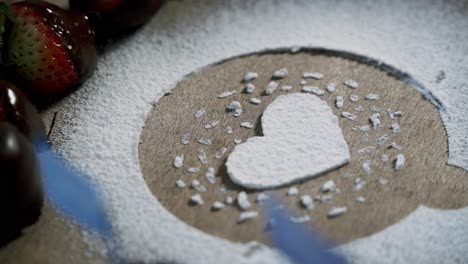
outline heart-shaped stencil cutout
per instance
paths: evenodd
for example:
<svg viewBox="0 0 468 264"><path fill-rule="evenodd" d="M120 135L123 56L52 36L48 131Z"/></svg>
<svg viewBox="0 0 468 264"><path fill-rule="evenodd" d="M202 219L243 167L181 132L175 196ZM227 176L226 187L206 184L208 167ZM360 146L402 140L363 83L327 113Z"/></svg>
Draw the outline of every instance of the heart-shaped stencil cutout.
<svg viewBox="0 0 468 264"><path fill-rule="evenodd" d="M338 123L338 119L327 104L314 95L295 93L287 95L280 96L270 104L264 112L261 120L264 136L250 138L244 143L236 146L228 158L226 164L228 174L233 182L247 188L256 189L263 189L276 187L319 175L348 163L350 158L349 149Z"/></svg>

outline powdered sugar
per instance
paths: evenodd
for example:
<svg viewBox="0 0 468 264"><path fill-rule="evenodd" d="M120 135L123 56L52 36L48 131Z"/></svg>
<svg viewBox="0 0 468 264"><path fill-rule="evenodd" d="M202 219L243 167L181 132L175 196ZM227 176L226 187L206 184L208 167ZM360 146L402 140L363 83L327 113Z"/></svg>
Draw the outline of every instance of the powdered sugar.
<svg viewBox="0 0 468 264"><path fill-rule="evenodd" d="M140 130L150 106L187 74L207 65L233 56L271 48L303 45L350 51L376 58L409 72L441 101L436 101L449 136L449 163L468 168L468 151L465 133L468 129L467 104L468 99L466 73L468 69L468 59L465 55L468 43L467 18L463 8L454 2L417 1L365 2L365 9L357 2L329 2L257 1L253 2L235 1L227 5L202 1L170 1L149 25L103 55L94 76L63 102L69 109L63 113L65 121L55 140L60 142L60 154L93 177L94 182L105 190L104 195L114 230L117 256L129 262L164 262L187 263L254 262L243 257L245 246L208 235L188 226L167 212L152 195L142 177L136 152ZM391 227L378 234L340 247L357 263L432 262L455 262L466 257L466 239L456 235L466 229L467 210L443 211L424 208L416 211L401 223ZM269 251L253 258L259 262L274 263L282 262L278 256ZM432 81L442 68L447 77L438 84ZM440 249L449 244L452 250L444 254ZM430 95L429 91L414 83L424 94ZM367 23L378 18L379 23ZM388 258L380 257L384 250Z"/></svg>
<svg viewBox="0 0 468 264"><path fill-rule="evenodd" d="M313 177L347 163L350 158L348 147L337 121L337 117L332 112L330 107L316 96L307 94L294 93L292 94L279 96L269 105L262 115L262 125L265 137L256 137L250 138L244 143L237 146L227 159L226 165L229 176L234 182L245 187L259 189L275 187L303 179ZM288 156L288 162L284 161L284 156ZM258 167L257 164L264 164ZM249 125L248 128L254 127Z"/></svg>

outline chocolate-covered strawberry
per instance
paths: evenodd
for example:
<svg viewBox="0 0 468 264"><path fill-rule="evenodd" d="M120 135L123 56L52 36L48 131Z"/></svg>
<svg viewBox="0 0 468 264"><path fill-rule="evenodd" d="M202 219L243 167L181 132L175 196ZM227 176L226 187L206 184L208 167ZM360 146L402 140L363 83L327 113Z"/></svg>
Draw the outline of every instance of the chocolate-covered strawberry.
<svg viewBox="0 0 468 264"><path fill-rule="evenodd" d="M0 246L19 235L23 227L30 225L36 221L40 215L43 202L43 195L41 179L34 148L30 142L11 124L6 122L0 121L0 166L1 170L0 177L0 207L2 211L2 215L0 218Z"/></svg>
<svg viewBox="0 0 468 264"><path fill-rule="evenodd" d="M17 72L22 79L26 80L32 89L42 95L51 95L60 94L77 85L92 73L96 64L97 54L94 37L94 33L90 27L88 18L80 13L64 10L50 3L39 1L21 1L9 6L13 22L6 43L6 63L16 65Z"/></svg>
<svg viewBox="0 0 468 264"><path fill-rule="evenodd" d="M0 80L0 121L8 122L13 125L25 136L32 142L36 143L46 138L43 123L35 108L27 98L25 94L20 91L17 87L10 83L2 80Z"/></svg>
<svg viewBox="0 0 468 264"><path fill-rule="evenodd" d="M165 0L71 0L70 3L71 8L76 8L87 13L94 13L98 14L99 19L96 20L94 27L100 40L106 37L118 35L129 31L147 22L162 5Z"/></svg>

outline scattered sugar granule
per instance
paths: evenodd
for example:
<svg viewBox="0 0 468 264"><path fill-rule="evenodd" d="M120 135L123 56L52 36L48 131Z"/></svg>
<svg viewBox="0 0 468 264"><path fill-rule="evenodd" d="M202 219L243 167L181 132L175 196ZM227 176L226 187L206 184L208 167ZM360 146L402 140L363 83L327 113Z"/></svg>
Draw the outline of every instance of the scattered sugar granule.
<svg viewBox="0 0 468 264"><path fill-rule="evenodd" d="M238 206L239 206L241 210L246 210L251 207L251 205L248 199L248 198L247 194L243 191L242 191L238 193L237 200Z"/></svg>
<svg viewBox="0 0 468 264"><path fill-rule="evenodd" d="M205 145L211 145L212 143L213 142L209 139L205 139L201 138L203 139L199 139L198 143Z"/></svg>
<svg viewBox="0 0 468 264"><path fill-rule="evenodd" d="M199 154L198 158L200 162L204 165L206 165L208 163L206 153L205 154L204 150L199 150Z"/></svg>
<svg viewBox="0 0 468 264"><path fill-rule="evenodd" d="M280 79L285 78L288 74L288 70L286 68L282 68L280 69L275 71L273 75L273 78Z"/></svg>
<svg viewBox="0 0 468 264"><path fill-rule="evenodd" d="M403 148L395 142L392 142L389 147L392 148L397 149L395 150L400 150Z"/></svg>
<svg viewBox="0 0 468 264"><path fill-rule="evenodd" d="M377 141L379 145L382 145L386 143L386 142L389 138L390 137L386 134L382 135L381 137L379 137Z"/></svg>
<svg viewBox="0 0 468 264"><path fill-rule="evenodd" d="M349 101L356 102L360 99L359 98L358 95L352 94L349 99L351 100Z"/></svg>
<svg viewBox="0 0 468 264"><path fill-rule="evenodd" d="M296 217L292 217L294 216L289 217L289 220L294 223L298 224L307 223L305 222L310 222L311 220L310 216L304 215L305 216Z"/></svg>
<svg viewBox="0 0 468 264"><path fill-rule="evenodd" d="M327 216L330 218L332 218L340 216L346 214L347 211L348 213L348 208L344 207L334 207L329 211L328 212Z"/></svg>
<svg viewBox="0 0 468 264"><path fill-rule="evenodd" d="M316 72L306 72L304 73L303 74L303 78L312 78L318 80L323 79L324 75L322 73Z"/></svg>
<svg viewBox="0 0 468 264"><path fill-rule="evenodd" d="M218 201L215 201L212 206L212 209L216 211L219 210L220 210L226 207L227 206L223 203Z"/></svg>
<svg viewBox="0 0 468 264"><path fill-rule="evenodd" d="M326 203L330 203L332 200L333 196L330 194L324 194L326 195L321 195L320 197L320 195L316 197L316 200L320 201L320 202L325 204Z"/></svg>
<svg viewBox="0 0 468 264"><path fill-rule="evenodd" d="M379 184L383 185L387 185L389 182L389 180L384 178L379 178L378 180Z"/></svg>
<svg viewBox="0 0 468 264"><path fill-rule="evenodd" d="M233 128L231 127L226 127L226 133L228 134L232 134L233 132Z"/></svg>
<svg viewBox="0 0 468 264"><path fill-rule="evenodd" d="M201 170L197 167L191 167L187 169L187 172L190 173L197 173Z"/></svg>
<svg viewBox="0 0 468 264"><path fill-rule="evenodd" d="M208 123L203 127L206 129L211 129L216 127L219 123L219 121L212 121Z"/></svg>
<svg viewBox="0 0 468 264"><path fill-rule="evenodd" d="M332 92L335 91L336 87L336 84L334 83L329 83L326 88L326 89L328 92Z"/></svg>
<svg viewBox="0 0 468 264"><path fill-rule="evenodd" d="M185 145L189 144L190 142L190 134L186 133L187 134L182 135L181 139L181 143Z"/></svg>
<svg viewBox="0 0 468 264"><path fill-rule="evenodd" d="M238 117L242 114L243 110L244 109L235 109L234 112L233 116L236 117Z"/></svg>
<svg viewBox="0 0 468 264"><path fill-rule="evenodd" d="M242 104L241 106L240 102L236 101L231 101L227 106L226 108L229 110L233 111L234 110L242 109Z"/></svg>
<svg viewBox="0 0 468 264"><path fill-rule="evenodd" d="M209 167L206 172L205 177L209 183L214 184L216 180L215 179L215 169L213 167Z"/></svg>
<svg viewBox="0 0 468 264"><path fill-rule="evenodd" d="M380 108L374 105L372 106L370 106L370 110L373 112L377 113L380 112Z"/></svg>
<svg viewBox="0 0 468 264"><path fill-rule="evenodd" d="M294 53L293 54L300 52L298 51L301 51L302 48L299 46L295 46L290 49L290 53Z"/></svg>
<svg viewBox="0 0 468 264"><path fill-rule="evenodd" d="M254 125L252 124L254 123L246 122L242 122L240 125L240 127L246 128L248 129L252 129Z"/></svg>
<svg viewBox="0 0 468 264"><path fill-rule="evenodd" d="M308 93L312 93L316 95L320 95L319 96L324 94L325 93L324 90L321 89L315 86L305 86L303 87L302 88L302 92Z"/></svg>
<svg viewBox="0 0 468 264"><path fill-rule="evenodd" d="M262 192L263 193L259 193L256 198L256 202L259 203L260 203L270 198L267 194Z"/></svg>
<svg viewBox="0 0 468 264"><path fill-rule="evenodd" d="M402 112L400 111L392 111L389 109L387 109L387 111L389 115L390 119L396 119L394 118L402 116Z"/></svg>
<svg viewBox="0 0 468 264"><path fill-rule="evenodd" d="M393 123L391 126L392 132L395 133L399 133L400 131L400 127L398 123Z"/></svg>
<svg viewBox="0 0 468 264"><path fill-rule="evenodd" d="M219 95L218 96L219 99L223 99L231 96L237 93L237 91L233 90L231 91L226 91L222 93Z"/></svg>
<svg viewBox="0 0 468 264"><path fill-rule="evenodd" d="M367 183L360 178L356 178L354 182L354 190L357 191L361 190L366 184Z"/></svg>
<svg viewBox="0 0 468 264"><path fill-rule="evenodd" d="M197 180L193 180L191 184L192 188L196 188L196 187L200 186L200 182Z"/></svg>
<svg viewBox="0 0 468 264"><path fill-rule="evenodd" d="M342 114L342 118L343 117L349 120L354 121L357 119L357 116L354 115L348 112L342 112L341 116Z"/></svg>
<svg viewBox="0 0 468 264"><path fill-rule="evenodd" d="M200 184L201 185L199 185L193 188L195 189L195 190L201 193L203 193L207 191L206 187Z"/></svg>
<svg viewBox="0 0 468 264"><path fill-rule="evenodd" d="M273 81L271 81L267 86L265 90L265 94L268 95L274 94L272 93L277 89L278 85L279 84Z"/></svg>
<svg viewBox="0 0 468 264"><path fill-rule="evenodd" d="M350 80L352 79L345 81L344 84L345 85L353 89L355 89L359 87L359 84L354 80Z"/></svg>
<svg viewBox="0 0 468 264"><path fill-rule="evenodd" d="M367 100L376 100L380 99L380 95L371 93L369 94L364 98Z"/></svg>
<svg viewBox="0 0 468 264"><path fill-rule="evenodd" d="M370 129L369 125L364 125L360 126L353 126L352 129L354 131L359 131L363 132L364 131L368 131Z"/></svg>
<svg viewBox="0 0 468 264"><path fill-rule="evenodd" d="M384 163L385 162L389 161L389 156L387 154L383 154L381 155L381 159Z"/></svg>
<svg viewBox="0 0 468 264"><path fill-rule="evenodd" d="M376 148L372 146L369 146L358 150L357 152L359 155L366 154L371 152Z"/></svg>
<svg viewBox="0 0 468 264"><path fill-rule="evenodd" d="M310 195L305 195L301 196L300 200L303 207L309 210L311 210L315 207L314 206L313 200Z"/></svg>
<svg viewBox="0 0 468 264"><path fill-rule="evenodd" d="M336 186L334 182L331 180L329 180L325 182L320 189L323 192L334 192L336 190Z"/></svg>
<svg viewBox="0 0 468 264"><path fill-rule="evenodd" d="M252 94L256 89L256 88L252 83L251 85L250 83L246 85L245 92L249 94Z"/></svg>
<svg viewBox="0 0 468 264"><path fill-rule="evenodd" d="M246 73L246 74L243 79L244 79L244 82L249 82L254 80L258 78L258 73L254 72L250 72Z"/></svg>
<svg viewBox="0 0 468 264"><path fill-rule="evenodd" d="M176 185L178 188L182 188L186 187L186 185L184 181L179 179L179 180L176 181Z"/></svg>
<svg viewBox="0 0 468 264"><path fill-rule="evenodd" d="M364 196L360 196L356 198L356 202L359 203L365 203L366 202L366 198L362 197Z"/></svg>
<svg viewBox="0 0 468 264"><path fill-rule="evenodd" d="M301 80L300 85L303 86L307 85L307 84L306 80Z"/></svg>
<svg viewBox="0 0 468 264"><path fill-rule="evenodd" d="M395 170L398 171L399 171L404 167L405 163L405 156L402 154L397 154L395 164Z"/></svg>
<svg viewBox="0 0 468 264"><path fill-rule="evenodd" d="M192 204L197 205L203 205L204 203L204 202L200 194L196 194L192 196L191 195L190 201Z"/></svg>
<svg viewBox="0 0 468 264"><path fill-rule="evenodd" d="M374 129L375 129L381 125L380 116L380 114L379 113L376 113L372 114L369 118L370 121Z"/></svg>
<svg viewBox="0 0 468 264"><path fill-rule="evenodd" d="M347 179L352 177L353 175L351 172L347 171L348 172L344 172L342 175L342 177Z"/></svg>
<svg viewBox="0 0 468 264"><path fill-rule="evenodd" d="M354 110L360 112L364 111L364 108L361 106L356 106L358 107L353 108Z"/></svg>
<svg viewBox="0 0 468 264"><path fill-rule="evenodd" d="M250 211L246 212L241 212L240 214L237 222L239 223L243 223L244 222L252 219L257 217L258 216L258 212L254 211Z"/></svg>
<svg viewBox="0 0 468 264"><path fill-rule="evenodd" d="M337 108L342 108L344 104L344 98L341 96L337 96L335 99L335 104Z"/></svg>
<svg viewBox="0 0 468 264"><path fill-rule="evenodd" d="M299 194L299 190L295 187L291 187L287 192L287 195L290 196L295 196Z"/></svg>
<svg viewBox="0 0 468 264"><path fill-rule="evenodd" d="M181 168L183 166L184 160L184 155L179 155L181 156L177 156L174 158L173 165L176 168Z"/></svg>
<svg viewBox="0 0 468 264"><path fill-rule="evenodd" d="M252 98L248 101L252 104L257 105L261 104L262 101L260 99L256 98Z"/></svg>
<svg viewBox="0 0 468 264"><path fill-rule="evenodd" d="M369 160L365 160L362 165L362 166L363 171L367 174L370 174L371 173L371 169L370 167L371 161Z"/></svg>
<svg viewBox="0 0 468 264"><path fill-rule="evenodd" d="M225 203L229 205L232 205L234 201L234 200L231 196L227 196L225 200Z"/></svg>
<svg viewBox="0 0 468 264"><path fill-rule="evenodd" d="M195 118L198 119L202 117L206 112L206 110L202 109L197 111L196 111L194 115Z"/></svg>
<svg viewBox="0 0 468 264"><path fill-rule="evenodd" d="M215 154L215 158L217 159L221 159L224 156L227 151L227 148L225 147L220 148Z"/></svg>
<svg viewBox="0 0 468 264"><path fill-rule="evenodd" d="M292 90L294 88L292 86L288 85L284 85L281 87L281 91L288 92Z"/></svg>
<svg viewBox="0 0 468 264"><path fill-rule="evenodd" d="M240 139L234 139L234 143L237 144L243 143L242 142L242 140Z"/></svg>
<svg viewBox="0 0 468 264"><path fill-rule="evenodd" d="M340 216L346 213L347 211L347 207L336 207L332 208L328 213L327 216L330 218L332 218Z"/></svg>

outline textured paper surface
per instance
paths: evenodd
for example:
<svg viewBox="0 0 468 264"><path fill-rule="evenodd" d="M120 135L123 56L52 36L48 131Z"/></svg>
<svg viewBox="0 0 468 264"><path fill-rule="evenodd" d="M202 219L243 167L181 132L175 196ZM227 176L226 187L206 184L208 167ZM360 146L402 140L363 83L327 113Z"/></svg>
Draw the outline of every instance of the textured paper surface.
<svg viewBox="0 0 468 264"><path fill-rule="evenodd" d="M331 1L187 1L169 2L149 24L115 48L107 51L100 59L97 71L80 89L64 100L69 109L64 115L65 124L58 133L60 145L59 152L78 167L94 177L94 182L105 190L105 199L115 234L116 255L129 262L217 263L282 263L272 251L266 250L249 258L243 256L250 246L231 242L208 235L189 226L172 215L157 201L148 188L140 171L137 150L141 128L153 102L158 100L186 75L202 67L231 57L272 48L297 46L320 47L351 52L378 59L409 73L439 99L441 116L447 129L450 163L468 169L468 144L466 140L468 103L468 57L466 53L468 46L468 18L463 1L343 1L338 3ZM453 215L441 210L427 210L403 222L404 238L376 236L371 240L344 246L357 263L372 262L371 255L365 253L384 249L380 263L392 263L399 255L413 258L430 258L434 262L443 263L446 258L464 260L468 259L466 227L467 210L458 210ZM436 215L440 227L449 221L456 237L450 237L433 229L429 215ZM433 239L412 240L419 233L432 233ZM442 69L446 75L445 81L437 82L436 77Z"/></svg>

